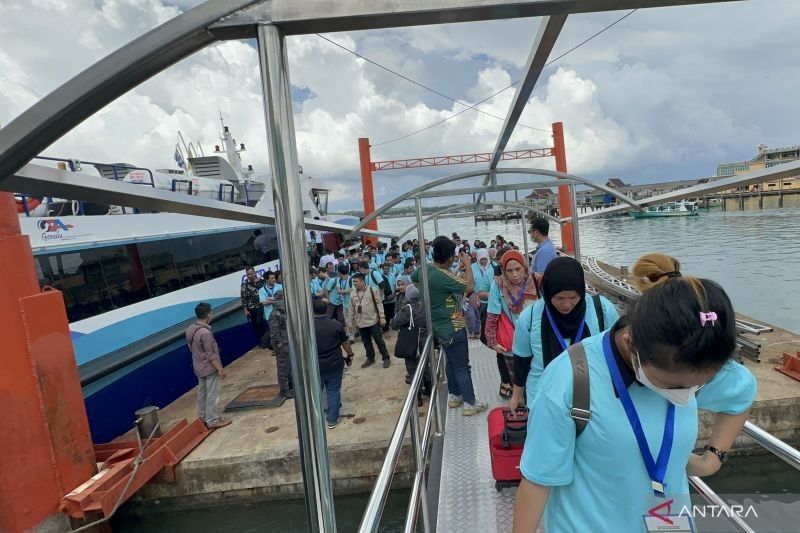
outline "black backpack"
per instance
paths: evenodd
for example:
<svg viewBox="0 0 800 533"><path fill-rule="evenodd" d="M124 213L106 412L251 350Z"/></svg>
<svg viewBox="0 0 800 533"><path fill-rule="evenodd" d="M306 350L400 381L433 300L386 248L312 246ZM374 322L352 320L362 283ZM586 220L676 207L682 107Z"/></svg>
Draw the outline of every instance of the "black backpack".
<svg viewBox="0 0 800 533"><path fill-rule="evenodd" d="M378 273L381 277L382 281L378 283L379 288L382 289L383 293L384 300L389 299L392 295L392 291L388 281L383 275ZM374 270L371 274L373 281L375 280L374 274L377 274Z"/></svg>

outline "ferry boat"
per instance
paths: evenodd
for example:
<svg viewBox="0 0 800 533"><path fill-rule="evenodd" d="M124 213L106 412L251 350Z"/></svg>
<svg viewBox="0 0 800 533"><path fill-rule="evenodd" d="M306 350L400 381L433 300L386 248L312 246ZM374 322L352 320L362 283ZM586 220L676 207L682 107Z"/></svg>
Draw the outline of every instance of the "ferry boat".
<svg viewBox="0 0 800 533"><path fill-rule="evenodd" d="M94 442L108 442L129 430L135 411L147 405L167 405L196 384L183 334L194 319L194 306L201 300L213 305L215 337L224 348L222 355L225 365L239 357L256 345L255 335L241 310L240 287L244 277L244 265L253 265L260 272L279 269L277 238L274 227L171 213L146 213L121 206L90 205L54 198L31 199L17 195L18 205L28 204L19 217L22 230L30 239L40 286L58 288L63 296ZM237 147L228 127L223 124L222 140L227 157L213 156L188 157L188 168L151 170L124 164L95 164L99 174L105 178L256 207L272 211L271 194L264 194L269 176L253 177L252 167L242 168L240 154L245 145ZM317 180L306 177L302 182L305 215L323 218L327 207L326 192ZM264 256L252 245L257 228L267 237L272 249ZM76 171L89 164L65 160Z"/></svg>
<svg viewBox="0 0 800 533"><path fill-rule="evenodd" d="M682 201L677 202L670 202L662 204L648 206L642 211L631 211L627 214L634 218L650 218L665 217L688 216L695 216L699 215L698 207L696 202Z"/></svg>

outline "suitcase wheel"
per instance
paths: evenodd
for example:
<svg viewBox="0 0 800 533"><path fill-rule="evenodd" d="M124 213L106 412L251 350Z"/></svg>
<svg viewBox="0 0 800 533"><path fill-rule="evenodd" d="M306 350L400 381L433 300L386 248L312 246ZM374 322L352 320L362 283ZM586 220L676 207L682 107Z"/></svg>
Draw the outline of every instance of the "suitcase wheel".
<svg viewBox="0 0 800 533"><path fill-rule="evenodd" d="M495 488L497 492L501 492L503 487L503 486L500 482L496 482L495 484Z"/></svg>

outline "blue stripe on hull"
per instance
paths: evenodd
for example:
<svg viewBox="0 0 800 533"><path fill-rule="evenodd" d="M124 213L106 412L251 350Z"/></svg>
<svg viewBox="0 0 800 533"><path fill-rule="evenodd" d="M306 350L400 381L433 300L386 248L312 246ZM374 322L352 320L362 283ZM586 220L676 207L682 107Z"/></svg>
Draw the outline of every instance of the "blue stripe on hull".
<svg viewBox="0 0 800 533"><path fill-rule="evenodd" d="M192 368L190 353L185 341L180 340L127 367L84 387L84 396L93 442L98 443L108 442L130 430L134 424L134 412L144 406L153 405L163 408L198 384ZM237 359L255 346L256 338L251 325L246 321L242 313L234 313L213 325L215 337L220 347L223 364L226 365Z"/></svg>

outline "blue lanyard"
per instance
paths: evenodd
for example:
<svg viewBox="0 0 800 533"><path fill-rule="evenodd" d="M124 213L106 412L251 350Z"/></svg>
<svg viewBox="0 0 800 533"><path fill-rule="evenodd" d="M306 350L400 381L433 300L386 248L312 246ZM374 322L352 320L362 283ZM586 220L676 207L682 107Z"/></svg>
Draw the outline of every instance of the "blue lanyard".
<svg viewBox="0 0 800 533"><path fill-rule="evenodd" d="M549 309L545 304L545 311L552 329L553 330L562 349L562 350L566 350L568 346L563 337L553 318ZM585 316L578 329L574 339L572 339L572 344L578 343L582 338L585 325Z"/></svg>
<svg viewBox="0 0 800 533"><path fill-rule="evenodd" d="M637 441L640 452L651 481L651 486L656 496L665 497L665 487L664 480L673 442L675 406L669 402L661 446L657 460L654 460L638 416L629 393L623 381L618 367L614 358L611 346L610 332L606 332L603 342L605 359L615 387Z"/></svg>

